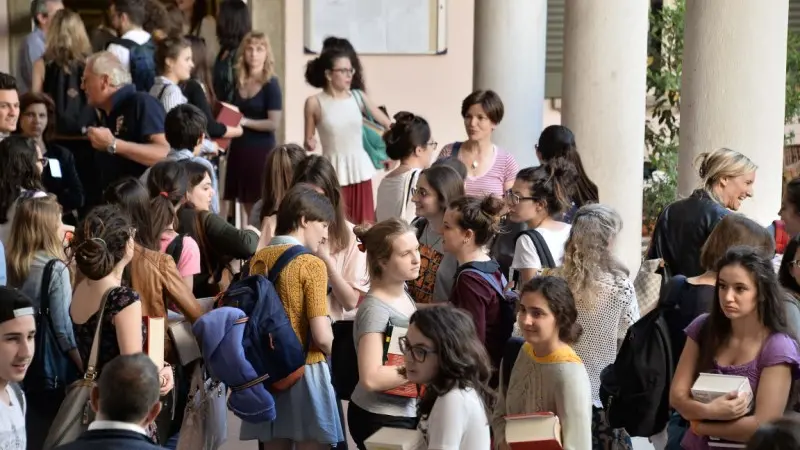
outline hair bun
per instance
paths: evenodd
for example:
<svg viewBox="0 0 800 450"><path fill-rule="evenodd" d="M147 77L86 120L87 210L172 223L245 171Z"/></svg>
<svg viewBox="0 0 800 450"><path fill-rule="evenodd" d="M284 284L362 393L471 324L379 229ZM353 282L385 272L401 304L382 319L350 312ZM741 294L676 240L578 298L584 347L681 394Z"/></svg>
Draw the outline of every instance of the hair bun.
<svg viewBox="0 0 800 450"><path fill-rule="evenodd" d="M565 158L556 158L545 164L550 168L550 176L558 178L560 183L563 185L571 184L577 182L578 174L576 167L573 163Z"/></svg>
<svg viewBox="0 0 800 450"><path fill-rule="evenodd" d="M354 226L353 232L358 240L363 242L364 239L371 229L373 224L365 223L358 225Z"/></svg>
<svg viewBox="0 0 800 450"><path fill-rule="evenodd" d="M505 202L501 199L493 195L489 195L484 197L480 205L481 210L486 214L494 218L496 222L499 222L501 214L505 207Z"/></svg>
<svg viewBox="0 0 800 450"><path fill-rule="evenodd" d="M410 123L416 119L416 115L410 112L404 111L400 111L393 116L396 125L406 125Z"/></svg>
<svg viewBox="0 0 800 450"><path fill-rule="evenodd" d="M698 174L701 179L705 179L709 174L709 169L708 165L710 153L704 152L698 155L695 160L695 163L698 167Z"/></svg>
<svg viewBox="0 0 800 450"><path fill-rule="evenodd" d="M81 243L75 250L75 261L78 268L82 273L90 279L95 280L103 278L113 269L114 263L114 257L108 249L106 242L99 238L91 238Z"/></svg>

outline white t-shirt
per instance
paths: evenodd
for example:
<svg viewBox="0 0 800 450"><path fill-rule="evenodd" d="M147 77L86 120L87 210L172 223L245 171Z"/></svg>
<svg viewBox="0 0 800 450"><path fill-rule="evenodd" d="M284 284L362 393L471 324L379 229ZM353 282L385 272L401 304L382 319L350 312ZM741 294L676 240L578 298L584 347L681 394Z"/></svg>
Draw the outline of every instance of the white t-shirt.
<svg viewBox="0 0 800 450"><path fill-rule="evenodd" d="M130 71L129 63L130 61L130 50L127 48L115 43L113 43L108 46L108 51L116 55L119 59L124 70ZM131 40L139 45L143 45L151 39L150 33L141 29L134 29L129 31L122 36L122 39Z"/></svg>
<svg viewBox="0 0 800 450"><path fill-rule="evenodd" d="M10 405L0 400L0 449L5 450L25 450L27 447L25 423L25 407L19 401L18 393L8 384L5 389L10 401Z"/></svg>
<svg viewBox="0 0 800 450"><path fill-rule="evenodd" d="M538 269L543 267L543 266L532 240L529 236L523 234L516 242L514 256L511 268L516 270L527 269ZM547 245L555 263L558 267L562 264L565 250L565 244L569 236L571 226L563 223L563 229L555 230L540 228L535 229L540 233Z"/></svg>
<svg viewBox="0 0 800 450"><path fill-rule="evenodd" d="M418 179L420 171L419 169L413 169L396 176L386 177L381 181L377 191L376 210L376 219L378 222L395 217L399 217L404 219L410 223L415 217L415 208L411 200L410 190L414 188Z"/></svg>
<svg viewBox="0 0 800 450"><path fill-rule="evenodd" d="M482 400L474 389L454 389L437 399L427 419L420 421L418 428L424 436L428 446L428 450L487 450L490 446L490 426Z"/></svg>

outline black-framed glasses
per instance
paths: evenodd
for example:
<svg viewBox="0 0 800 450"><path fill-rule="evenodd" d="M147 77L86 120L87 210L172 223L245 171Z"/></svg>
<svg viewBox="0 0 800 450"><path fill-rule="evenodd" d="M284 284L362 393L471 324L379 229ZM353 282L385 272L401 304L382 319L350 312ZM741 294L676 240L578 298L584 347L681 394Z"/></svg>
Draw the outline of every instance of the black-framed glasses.
<svg viewBox="0 0 800 450"><path fill-rule="evenodd" d="M429 349L425 347L417 345L412 346L405 335L399 339L399 345L400 349L407 358L409 355L418 363L424 363L429 353L430 354L435 354L438 352L435 350Z"/></svg>
<svg viewBox="0 0 800 450"><path fill-rule="evenodd" d="M505 198L509 204L514 205L518 205L521 201L526 200L537 200L533 197L522 197L514 193L511 190L507 190L505 194Z"/></svg>

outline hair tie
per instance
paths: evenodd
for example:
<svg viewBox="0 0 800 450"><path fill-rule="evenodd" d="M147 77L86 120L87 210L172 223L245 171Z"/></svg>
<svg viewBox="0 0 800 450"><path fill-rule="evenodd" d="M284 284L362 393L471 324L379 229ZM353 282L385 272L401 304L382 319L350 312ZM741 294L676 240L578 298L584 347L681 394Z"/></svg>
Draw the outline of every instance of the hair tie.
<svg viewBox="0 0 800 450"><path fill-rule="evenodd" d="M158 194L161 196L165 198L169 199L169 194L167 192L163 191L162 191Z"/></svg>
<svg viewBox="0 0 800 450"><path fill-rule="evenodd" d="M105 241L102 238L98 237L93 237L95 238L91 238L90 241L97 242L98 242L104 246L105 247L107 246Z"/></svg>
<svg viewBox="0 0 800 450"><path fill-rule="evenodd" d="M362 253L366 252L366 249L363 243L358 243L357 247Z"/></svg>

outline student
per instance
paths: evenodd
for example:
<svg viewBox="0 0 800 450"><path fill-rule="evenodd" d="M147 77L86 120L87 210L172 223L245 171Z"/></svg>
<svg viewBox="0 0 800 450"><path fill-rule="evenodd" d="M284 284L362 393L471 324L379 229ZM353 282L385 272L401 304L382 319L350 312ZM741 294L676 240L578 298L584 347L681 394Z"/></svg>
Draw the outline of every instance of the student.
<svg viewBox="0 0 800 450"><path fill-rule="evenodd" d="M344 440L335 393L331 383L330 370L325 357L331 353L333 337L327 302L327 273L324 262L312 254L303 254L296 257L281 270L276 287L293 329L304 347L308 346L305 370L302 378L288 390L275 394L276 420L268 423L242 423L240 440L259 440L261 450L284 449L302 443L302 448L324 450ZM251 274L266 275L286 251L295 246L302 246L315 253L328 236L328 226L334 218L334 210L329 200L309 185L299 184L292 188L284 198L277 214L276 233L269 246L259 251L251 260Z"/></svg>
<svg viewBox="0 0 800 450"><path fill-rule="evenodd" d="M280 203L284 195L293 185L294 170L307 155L306 151L299 145L291 143L278 146L267 158L264 169L262 193L262 198L255 203L249 221L252 226L261 230L261 240L259 244L259 248L265 247L274 234L275 216Z"/></svg>
<svg viewBox="0 0 800 450"><path fill-rule="evenodd" d="M569 236L570 226L557 220L570 205L572 187L577 179L577 172L571 163L557 159L551 163L523 169L518 173L512 189L507 192L505 197L509 212L509 219L516 223L525 222L529 230L535 230L541 237L556 267L563 262L565 244ZM516 239L514 257L511 267L515 272L512 278L521 286L536 275L539 270L548 266L537 251L532 238L527 234L521 234Z"/></svg>
<svg viewBox="0 0 800 450"><path fill-rule="evenodd" d="M111 0L110 5L110 12L111 22L119 37L108 46L108 51L117 56L124 70L130 74L138 90L147 92L153 84L156 75L155 70L154 57L155 49L151 34L142 28L148 17L148 0Z"/></svg>
<svg viewBox="0 0 800 450"><path fill-rule="evenodd" d="M492 366L484 347L478 339L471 317L465 312L447 305L437 305L419 310L412 315L407 335L400 343L405 359L405 374L409 381L426 386L425 391L418 403L419 428L425 437L428 449L485 450L490 447L489 423L495 396L488 384L492 374Z"/></svg>
<svg viewBox="0 0 800 450"><path fill-rule="evenodd" d="M169 37L158 43L155 54L156 78L149 92L154 97L161 103L167 113L176 106L186 103L187 99L183 94L180 84L190 78L194 67L191 43L185 38L181 37L173 38Z"/></svg>
<svg viewBox="0 0 800 450"><path fill-rule="evenodd" d="M16 201L24 191L35 192L34 196L46 196L41 181L42 174L46 160L33 139L15 135L0 141L0 241L7 243L16 208Z"/></svg>
<svg viewBox="0 0 800 450"><path fill-rule="evenodd" d="M0 72L0 142L17 129L17 122L20 112L20 107L19 96L17 90L17 84L14 77L6 73Z"/></svg>
<svg viewBox="0 0 800 450"><path fill-rule="evenodd" d="M800 354L797 342L787 324L782 294L770 260L753 247L733 247L718 261L716 293L710 314L702 314L686 328L687 339L671 384L670 405L691 424L681 443L685 450L709 449L709 436L737 442L746 442L753 436L759 425L781 417L786 409L793 381L797 379L800 368ZM692 398L691 388L700 371L747 376L754 396L752 414L747 396L730 394L718 398L710 403L702 403Z"/></svg>
<svg viewBox="0 0 800 450"><path fill-rule="evenodd" d="M352 438L360 450L365 450L364 441L382 427L413 429L417 427L416 399L390 395L383 392L407 383L407 379L398 372L397 367L383 366L384 344L388 326L408 327L410 318L416 310L416 304L406 291L406 283L419 277L420 266L419 246L414 229L402 219L392 218L372 226L366 225L358 226L354 231L367 255L367 262L371 283L370 289L363 301L359 306L354 326L354 339L356 348L359 379L351 398L347 413L347 421Z"/></svg>
<svg viewBox="0 0 800 450"><path fill-rule="evenodd" d="M36 330L32 301L18 290L6 287L0 287L0 449L27 449L25 419L27 406L25 397L19 385L23 380L34 353L34 341Z"/></svg>
<svg viewBox="0 0 800 450"><path fill-rule="evenodd" d="M570 288L563 279L551 276L535 277L522 287L517 320L525 341L511 366L511 375L502 374L497 403L494 408L492 427L496 448L503 450L511 449L505 439L505 415L549 412L554 414L560 419L563 449L588 450L594 448L592 438L591 389L587 372L578 356L571 347L582 335L582 327L577 322L578 313Z"/></svg>

